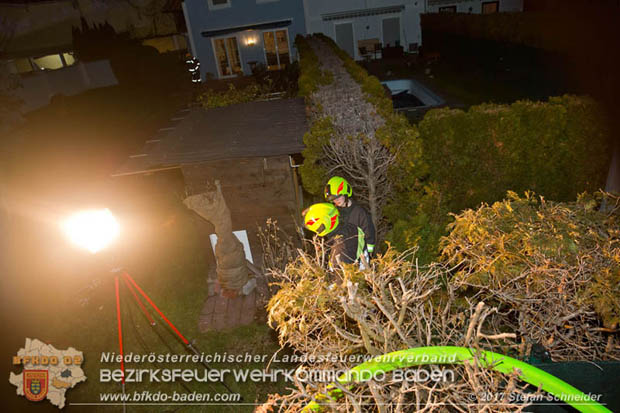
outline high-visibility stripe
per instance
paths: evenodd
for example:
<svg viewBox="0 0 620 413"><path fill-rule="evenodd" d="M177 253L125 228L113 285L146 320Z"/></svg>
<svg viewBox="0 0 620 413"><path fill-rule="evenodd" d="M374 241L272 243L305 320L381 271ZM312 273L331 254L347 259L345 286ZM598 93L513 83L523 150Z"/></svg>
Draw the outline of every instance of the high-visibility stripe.
<svg viewBox="0 0 620 413"><path fill-rule="evenodd" d="M364 252L365 242L365 235L363 230L359 227L357 227L358 231L358 245L357 250L356 259L358 259L362 256Z"/></svg>

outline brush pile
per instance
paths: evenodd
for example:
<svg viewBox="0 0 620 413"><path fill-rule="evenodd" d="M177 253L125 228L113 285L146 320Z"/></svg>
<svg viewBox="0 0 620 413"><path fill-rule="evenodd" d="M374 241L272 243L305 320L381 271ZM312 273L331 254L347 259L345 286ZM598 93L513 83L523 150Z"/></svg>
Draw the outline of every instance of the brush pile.
<svg viewBox="0 0 620 413"><path fill-rule="evenodd" d="M582 197L575 203L552 203L528 193L522 198L510 192L507 200L459 214L443 242L442 261L423 268L417 265L414 251L398 253L392 249L372 260L369 269L361 270L353 264L329 271L327 255L319 241L305 252L298 250L297 256L283 270L281 263L271 271L279 289L268 305L269 321L278 331L281 344L314 361L302 364L299 369L331 371L345 371L360 363L348 362L350 356L373 356L415 347L450 345L492 351L528 361L534 346L544 346L553 361L584 360L620 360L618 321L620 314L620 198L604 193ZM382 381L373 380L342 389L345 396L331 404L332 411L478 411L517 412L527 407L525 392L536 392L514 376L506 376L486 368L477 357L473 362L462 365L433 366L429 369L452 372L454 380L427 382L398 380L389 375ZM262 408L288 412L298 411L318 394L324 394L330 382L297 382L297 387L287 396L273 396ZM499 399L500 394L513 396Z"/></svg>

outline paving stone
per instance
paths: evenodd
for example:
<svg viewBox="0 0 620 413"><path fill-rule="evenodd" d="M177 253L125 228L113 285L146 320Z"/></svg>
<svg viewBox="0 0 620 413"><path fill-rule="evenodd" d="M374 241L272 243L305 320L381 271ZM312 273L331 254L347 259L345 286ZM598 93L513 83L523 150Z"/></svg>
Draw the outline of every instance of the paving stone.
<svg viewBox="0 0 620 413"><path fill-rule="evenodd" d="M234 298L225 297L220 294L209 296L205 302L199 318L199 329L201 332L214 331L219 331L250 324L254 321L256 314L256 289L248 295L239 295Z"/></svg>

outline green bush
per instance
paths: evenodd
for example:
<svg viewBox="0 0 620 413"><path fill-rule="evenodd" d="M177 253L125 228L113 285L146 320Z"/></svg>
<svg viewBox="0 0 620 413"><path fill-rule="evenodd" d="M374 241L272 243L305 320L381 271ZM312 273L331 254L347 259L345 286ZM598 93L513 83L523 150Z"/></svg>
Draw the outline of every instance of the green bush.
<svg viewBox="0 0 620 413"><path fill-rule="evenodd" d="M413 196L402 189L389 212L393 225L391 240L401 249L414 243L419 245L421 260L432 260L438 252L438 239L446 233L446 227L451 221L449 214L476 207L482 203L491 203L502 199L507 190L522 192L532 190L548 199L559 201L573 201L580 192L594 192L603 186L609 163L606 123L599 107L591 98L568 96L550 98L549 102L519 101L511 105L484 104L470 108L468 112L447 108L431 110L418 125L423 146L424 159L428 167L428 184L422 197L418 193ZM400 184L412 185L410 172L403 168Z"/></svg>
<svg viewBox="0 0 620 413"><path fill-rule="evenodd" d="M309 130L303 137L305 148L302 152L304 158L304 162L299 169L304 187L309 193L316 195L321 195L328 178L326 169L321 163L323 148L334 134L334 126L330 117L324 117L318 119L312 123Z"/></svg>
<svg viewBox="0 0 620 413"><path fill-rule="evenodd" d="M549 199L560 201L573 201L577 194L585 191L594 192L602 187L608 168L609 157L607 139L608 133L601 110L595 102L588 98L567 95L553 98L546 102L519 101L509 106L488 104L473 107L467 112L451 109L440 109L429 111L419 125L425 159L429 165L432 180L438 183L443 202L450 211L454 212L502 199L507 190L518 192L531 190Z"/></svg>
<svg viewBox="0 0 620 413"><path fill-rule="evenodd" d="M229 106L235 104L255 101L269 91L269 87L261 86L255 83L249 85L243 88L236 88L231 82L228 86L228 91L217 91L209 89L197 96L198 102L206 109Z"/></svg>

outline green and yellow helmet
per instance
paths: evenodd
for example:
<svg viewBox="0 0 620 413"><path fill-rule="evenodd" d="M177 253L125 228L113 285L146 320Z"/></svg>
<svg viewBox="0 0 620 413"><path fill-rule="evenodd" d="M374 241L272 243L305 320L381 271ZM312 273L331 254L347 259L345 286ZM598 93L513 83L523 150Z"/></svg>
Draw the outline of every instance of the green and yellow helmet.
<svg viewBox="0 0 620 413"><path fill-rule="evenodd" d="M352 188L349 184L346 179L338 176L333 176L327 183L325 187L325 200L332 201L342 195L346 197L352 197Z"/></svg>
<svg viewBox="0 0 620 413"><path fill-rule="evenodd" d="M337 208L331 203L317 203L309 207L306 211L304 217L304 224L307 229L316 233L320 236L324 236L330 233L336 229L339 223L339 213Z"/></svg>

